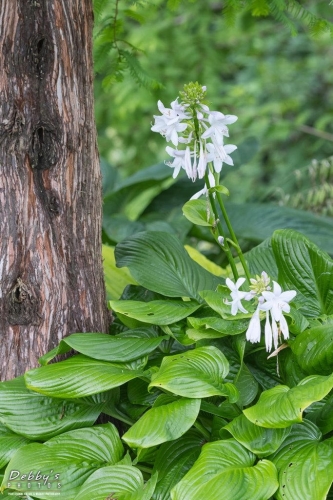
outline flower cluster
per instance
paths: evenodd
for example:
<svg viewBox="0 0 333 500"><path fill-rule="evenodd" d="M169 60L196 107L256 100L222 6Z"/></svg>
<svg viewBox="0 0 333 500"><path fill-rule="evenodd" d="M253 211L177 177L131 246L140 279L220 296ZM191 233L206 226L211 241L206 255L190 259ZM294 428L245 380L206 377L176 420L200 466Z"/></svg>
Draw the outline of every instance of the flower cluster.
<svg viewBox="0 0 333 500"><path fill-rule="evenodd" d="M235 316L239 310L244 313L248 312L242 304L242 300L248 301L254 299L259 303L250 321L246 334L246 339L253 343L260 342L261 335L260 314L261 310L266 313L265 332L265 338L266 350L270 352L273 345L276 350L278 346L279 336L282 334L285 340L289 338L289 332L288 325L283 313L290 313L290 307L289 303L296 295L296 291L292 290L283 292L280 285L273 280L273 292L270 286L270 279L266 273L262 272L261 276L256 276L256 279L251 279L250 291L241 291L240 288L245 281L245 278L239 278L235 284L228 278L225 283L231 291L231 301L226 301L227 305L231 305L231 314Z"/></svg>
<svg viewBox="0 0 333 500"><path fill-rule="evenodd" d="M192 83L185 86L181 94L182 102L178 102L179 97L171 103L171 108L166 108L160 100L158 106L161 116L154 116L155 122L150 130L160 133L167 141L172 143L175 147L167 146L166 151L174 159L166 164L175 170L172 177L176 178L182 168L184 169L188 177L193 181L204 178L209 164L211 166L208 170L210 187L215 186L214 172L220 173L223 163L233 165L233 161L230 155L237 147L233 145L224 145L224 138L229 136L227 125L234 123L238 118L233 115L225 115L217 111L210 111L209 107L203 103L206 87L202 87L197 83ZM192 198L197 198L208 191L206 186Z"/></svg>

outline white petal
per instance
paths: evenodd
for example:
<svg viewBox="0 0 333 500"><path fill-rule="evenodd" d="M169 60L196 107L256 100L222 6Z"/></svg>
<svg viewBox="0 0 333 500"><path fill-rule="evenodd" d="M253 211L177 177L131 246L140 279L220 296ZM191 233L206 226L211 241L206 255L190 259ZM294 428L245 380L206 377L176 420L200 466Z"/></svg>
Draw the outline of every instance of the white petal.
<svg viewBox="0 0 333 500"><path fill-rule="evenodd" d="M224 150L225 148L226 153L230 154L236 150L237 148L237 146L229 144L230 145L224 145Z"/></svg>
<svg viewBox="0 0 333 500"><path fill-rule="evenodd" d="M272 329L274 345L274 349L277 349L278 345L278 328L276 323L273 317L272 318Z"/></svg>
<svg viewBox="0 0 333 500"><path fill-rule="evenodd" d="M293 290L289 290L291 291L286 291L282 293L281 294L279 298L282 300L286 302L289 302L296 296L297 292Z"/></svg>
<svg viewBox="0 0 333 500"><path fill-rule="evenodd" d="M225 284L226 284L228 288L232 291L237 290L237 286L228 278L226 278Z"/></svg>
<svg viewBox="0 0 333 500"><path fill-rule="evenodd" d="M225 124L231 124L237 121L238 119L238 117L234 115L226 115L223 120Z"/></svg>
<svg viewBox="0 0 333 500"><path fill-rule="evenodd" d="M240 278L239 277L235 285L238 290L243 284L243 283L247 280L243 277Z"/></svg>
<svg viewBox="0 0 333 500"><path fill-rule="evenodd" d="M207 187L205 186L202 190L196 193L190 198L191 200L196 199L197 199L201 196L206 194L207 192Z"/></svg>
<svg viewBox="0 0 333 500"><path fill-rule="evenodd" d="M271 351L272 347L272 339L273 335L271 326L269 320L269 313L267 310L266 314L265 333L265 339L266 351L269 352Z"/></svg>
<svg viewBox="0 0 333 500"><path fill-rule="evenodd" d="M278 282L273 281L273 291L275 296L279 296L282 292L281 286L277 283Z"/></svg>
<svg viewBox="0 0 333 500"><path fill-rule="evenodd" d="M288 339L289 337L289 330L287 322L284 316L282 315L281 314L280 323L280 328L282 332L285 339Z"/></svg>

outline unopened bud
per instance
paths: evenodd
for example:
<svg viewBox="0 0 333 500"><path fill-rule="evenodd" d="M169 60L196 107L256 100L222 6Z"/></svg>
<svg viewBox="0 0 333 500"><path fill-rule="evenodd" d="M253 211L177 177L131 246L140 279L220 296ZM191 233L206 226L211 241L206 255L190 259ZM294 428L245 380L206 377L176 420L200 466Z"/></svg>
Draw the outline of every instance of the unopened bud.
<svg viewBox="0 0 333 500"><path fill-rule="evenodd" d="M218 242L222 247L224 244L224 237L220 236L218 236Z"/></svg>

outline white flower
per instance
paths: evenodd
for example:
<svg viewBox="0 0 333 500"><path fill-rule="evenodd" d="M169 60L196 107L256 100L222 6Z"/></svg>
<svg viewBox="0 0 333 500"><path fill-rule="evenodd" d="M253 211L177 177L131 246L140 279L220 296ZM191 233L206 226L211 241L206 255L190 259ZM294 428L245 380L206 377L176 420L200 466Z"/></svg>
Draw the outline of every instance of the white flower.
<svg viewBox="0 0 333 500"><path fill-rule="evenodd" d="M248 313L248 311L242 306L241 302L247 294L247 292L241 291L239 289L242 284L246 281L245 278L239 278L236 283L234 283L228 278L227 277L226 282L227 287L231 290L231 296L232 300L231 302L227 301L225 303L229 305L231 305L231 313L232 315L236 315L238 311L239 310L244 313Z"/></svg>
<svg viewBox="0 0 333 500"><path fill-rule="evenodd" d="M158 108L162 115L170 121L178 121L182 119L190 119L191 115L187 113L186 112L186 107L178 103L178 97L176 100L171 103L171 110L170 108L166 108L160 100L158 102Z"/></svg>
<svg viewBox="0 0 333 500"><path fill-rule="evenodd" d="M226 163L233 166L233 159L228 155L238 148L234 145L224 145L214 140L213 143L208 143L206 146L209 153L207 157L207 162L213 162L214 166L214 170L218 173L221 171L223 163Z"/></svg>
<svg viewBox="0 0 333 500"><path fill-rule="evenodd" d="M199 179L203 178L205 174L206 170L207 162L207 153L205 149L203 147L202 141L200 141L200 145L199 160L197 170Z"/></svg>
<svg viewBox="0 0 333 500"><path fill-rule="evenodd" d="M262 310L269 311L271 312L271 315L278 323L283 315L282 313L285 312L290 313L290 307L289 303L296 295L296 291L293 290L289 291L282 292L281 286L277 282L273 281L273 291L263 291L261 295L265 298L266 302L261 306Z"/></svg>
<svg viewBox="0 0 333 500"><path fill-rule="evenodd" d="M272 339L273 339L275 350L278 345L278 337L280 331L283 335L284 339L289 339L289 331L287 322L282 312L290 313L290 307L289 303L296 295L296 291L292 290L283 292L280 285L277 282L273 281L273 292L267 290L262 292L262 295L266 301L260 305L260 309L266 312L265 340L266 346L266 350L270 351L272 347ZM269 324L269 311L271 316L271 328Z"/></svg>
<svg viewBox="0 0 333 500"><path fill-rule="evenodd" d="M184 131L187 127L187 123L181 123L181 119L189 119L190 115L185 112L185 107L179 104L177 99L171 103L171 108L166 108L161 101L158 101L158 108L162 115L158 116L154 115L155 123L151 128L152 131L160 133L164 137L166 138L167 142L172 142L176 147L178 144L178 134Z"/></svg>
<svg viewBox="0 0 333 500"><path fill-rule="evenodd" d="M258 306L251 319L246 333L246 339L252 343L255 343L260 342L261 333L260 318L260 311L259 306Z"/></svg>
<svg viewBox="0 0 333 500"><path fill-rule="evenodd" d="M207 194L208 190L206 183L204 187L204 188L198 192L193 195L190 199L198 199L200 196L205 195ZM210 187L215 187L216 183L215 182L215 178L213 174L209 170L208 174ZM214 194L215 196L215 193Z"/></svg>
<svg viewBox="0 0 333 500"><path fill-rule="evenodd" d="M160 133L164 137L166 138L167 142L172 142L176 147L178 144L178 133L183 131L187 128L187 124L177 122L178 118L176 119L172 119L168 120L165 116L154 116L155 120L155 124L151 128L152 131Z"/></svg>
<svg viewBox="0 0 333 500"><path fill-rule="evenodd" d="M174 168L173 177L174 178L176 178L181 168L185 168L185 150L180 150L174 149L167 145L166 149L167 153L175 159L171 162L166 162L167 165L173 168Z"/></svg>
<svg viewBox="0 0 333 500"><path fill-rule="evenodd" d="M211 126L206 128L205 132L202 134L202 138L205 139L215 136L217 139L222 135L229 137L228 129L225 125L234 123L238 118L237 116L233 115L225 115L222 113L217 111L213 111L209 113L208 121Z"/></svg>

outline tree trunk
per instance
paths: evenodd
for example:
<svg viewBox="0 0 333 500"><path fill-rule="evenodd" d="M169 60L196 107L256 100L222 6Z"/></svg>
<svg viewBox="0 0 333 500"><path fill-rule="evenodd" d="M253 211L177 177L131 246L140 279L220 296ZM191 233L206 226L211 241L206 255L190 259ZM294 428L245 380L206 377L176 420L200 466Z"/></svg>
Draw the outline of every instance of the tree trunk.
<svg viewBox="0 0 333 500"><path fill-rule="evenodd" d="M72 332L107 332L110 320L106 305L101 256L101 182L93 111L92 32L92 0L1 0L0 7L0 337L0 359L1 381L23 374L27 369L38 365L38 357L58 344L61 338Z"/></svg>

